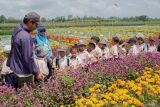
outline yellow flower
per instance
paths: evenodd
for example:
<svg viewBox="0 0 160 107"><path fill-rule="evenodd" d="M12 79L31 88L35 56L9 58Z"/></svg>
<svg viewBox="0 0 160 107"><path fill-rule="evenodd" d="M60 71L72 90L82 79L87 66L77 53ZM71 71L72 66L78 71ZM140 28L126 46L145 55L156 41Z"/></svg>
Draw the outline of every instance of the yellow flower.
<svg viewBox="0 0 160 107"><path fill-rule="evenodd" d="M123 102L122 105L122 107L127 107L128 106L128 102Z"/></svg>
<svg viewBox="0 0 160 107"><path fill-rule="evenodd" d="M111 105L112 104L114 105L118 103L115 101L111 101Z"/></svg>
<svg viewBox="0 0 160 107"><path fill-rule="evenodd" d="M60 105L60 107L66 107L64 105Z"/></svg>

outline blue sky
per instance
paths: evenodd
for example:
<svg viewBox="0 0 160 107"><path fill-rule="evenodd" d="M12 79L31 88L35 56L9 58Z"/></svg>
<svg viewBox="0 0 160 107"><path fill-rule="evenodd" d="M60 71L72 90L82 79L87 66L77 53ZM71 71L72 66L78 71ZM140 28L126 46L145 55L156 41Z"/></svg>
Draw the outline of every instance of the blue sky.
<svg viewBox="0 0 160 107"><path fill-rule="evenodd" d="M34 11L38 13L43 17L50 18L58 16L67 16L71 14L75 16L94 16L107 17L114 16L123 17L134 16L143 15L147 15L150 17L156 17L160 18L160 0L0 0L0 14L4 14L5 16L10 17L23 18L25 14L31 11Z"/></svg>

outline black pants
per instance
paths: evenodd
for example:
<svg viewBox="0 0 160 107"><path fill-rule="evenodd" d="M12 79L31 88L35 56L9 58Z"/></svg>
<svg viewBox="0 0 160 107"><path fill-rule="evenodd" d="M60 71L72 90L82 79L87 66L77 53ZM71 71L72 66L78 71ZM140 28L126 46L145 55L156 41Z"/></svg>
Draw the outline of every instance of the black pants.
<svg viewBox="0 0 160 107"><path fill-rule="evenodd" d="M24 85L25 82L28 86L33 85L34 77L35 76L23 77L19 77L13 73L12 73L10 74L9 74L5 76L5 80L7 84L9 87L16 88L17 89L18 88L22 88Z"/></svg>

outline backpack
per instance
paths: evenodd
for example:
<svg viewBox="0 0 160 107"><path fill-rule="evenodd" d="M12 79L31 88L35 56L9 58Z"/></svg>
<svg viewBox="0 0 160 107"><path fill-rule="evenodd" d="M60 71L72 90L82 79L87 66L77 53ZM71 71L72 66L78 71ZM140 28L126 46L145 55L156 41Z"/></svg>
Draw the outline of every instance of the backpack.
<svg viewBox="0 0 160 107"><path fill-rule="evenodd" d="M58 55L56 58L56 66L59 70L60 68L59 59L60 59ZM67 66L71 65L70 64L70 57L68 56L66 57L67 61Z"/></svg>

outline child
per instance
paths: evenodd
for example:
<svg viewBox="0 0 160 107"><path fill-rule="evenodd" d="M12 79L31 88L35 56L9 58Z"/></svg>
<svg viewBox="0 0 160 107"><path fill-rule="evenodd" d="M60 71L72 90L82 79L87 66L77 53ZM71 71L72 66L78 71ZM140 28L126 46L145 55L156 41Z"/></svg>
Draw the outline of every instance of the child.
<svg viewBox="0 0 160 107"><path fill-rule="evenodd" d="M99 46L102 52L102 57L101 58L102 60L107 59L110 57L110 51L107 45L107 41L104 39L103 39L99 42Z"/></svg>
<svg viewBox="0 0 160 107"><path fill-rule="evenodd" d="M72 47L70 50L71 55L70 60L70 65L69 63L70 67L71 67L75 69L77 69L80 65L82 63L81 59L77 56L78 52L78 51L77 47Z"/></svg>
<svg viewBox="0 0 160 107"><path fill-rule="evenodd" d="M48 49L44 44L43 46L39 45L37 46L36 47L35 52L36 58L34 60L39 71L40 72L43 74L45 80L46 78L47 80L47 76L49 75L49 69L48 69L46 57L48 53Z"/></svg>
<svg viewBox="0 0 160 107"><path fill-rule="evenodd" d="M67 56L67 52L68 48L66 45L60 45L58 49L57 48L58 54L59 55L55 57L53 61L53 68L56 70L60 70L61 71L69 67L69 62L70 64L69 60L70 62L70 57Z"/></svg>
<svg viewBox="0 0 160 107"><path fill-rule="evenodd" d="M140 52L147 52L148 50L147 46L145 42L145 38L143 34L139 33L136 35L137 41L137 47L138 47Z"/></svg>
<svg viewBox="0 0 160 107"><path fill-rule="evenodd" d="M110 58L116 59L119 58L118 50L119 38L117 37L113 37L112 40L112 45L113 45L110 49Z"/></svg>
<svg viewBox="0 0 160 107"><path fill-rule="evenodd" d="M148 52L155 52L153 53L157 52L157 48L155 44L155 40L154 39L150 37L149 40L148 48Z"/></svg>
<svg viewBox="0 0 160 107"><path fill-rule="evenodd" d="M82 61L82 63L81 63L83 66L88 64L90 56L88 52L86 51L87 47L86 49L86 44L85 40L80 40L78 44L78 49L79 51L78 56Z"/></svg>
<svg viewBox="0 0 160 107"><path fill-rule="evenodd" d="M14 87L15 83L14 84L14 80L12 81L13 78L9 78L12 76L13 72L8 66L6 66L9 55L10 55L11 47L10 45L6 45L3 50L4 53L6 57L7 57L3 63L1 73L2 77L6 80L4 80L9 86Z"/></svg>
<svg viewBox="0 0 160 107"><path fill-rule="evenodd" d="M87 47L87 50L89 54L89 63L93 63L98 61L98 58L95 57L95 51L94 51L96 47L97 46L93 43L89 43Z"/></svg>
<svg viewBox="0 0 160 107"><path fill-rule="evenodd" d="M119 52L119 56L120 58L124 58L126 55L126 47L125 49L126 44L122 39L119 43L119 48L118 46L119 50L118 48Z"/></svg>
<svg viewBox="0 0 160 107"><path fill-rule="evenodd" d="M98 45L98 44L100 40L100 38L96 36L92 36L90 42L95 44L96 47L95 48L92 53L93 53L94 56L98 59L100 59L102 56L102 52Z"/></svg>
<svg viewBox="0 0 160 107"><path fill-rule="evenodd" d="M134 38L130 38L128 42L128 43L130 46L130 48L128 52L128 55L137 55L139 52L139 50L136 45L136 39Z"/></svg>

